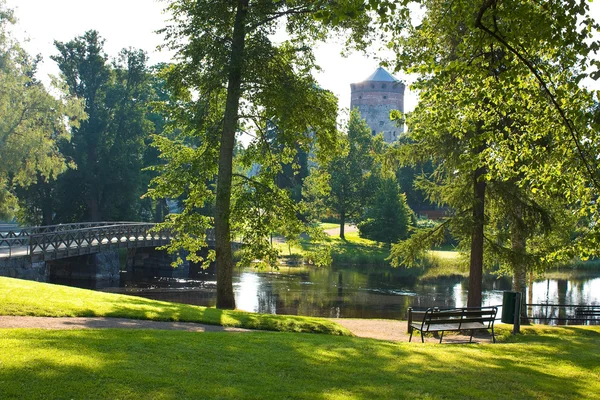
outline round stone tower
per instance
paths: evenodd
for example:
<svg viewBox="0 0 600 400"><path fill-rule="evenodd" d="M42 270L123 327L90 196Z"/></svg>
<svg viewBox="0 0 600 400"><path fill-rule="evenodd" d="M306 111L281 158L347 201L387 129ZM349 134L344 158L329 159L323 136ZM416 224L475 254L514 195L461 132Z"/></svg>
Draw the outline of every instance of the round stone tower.
<svg viewBox="0 0 600 400"><path fill-rule="evenodd" d="M363 82L351 84L351 109L358 108L361 115L366 121L372 131L373 135L383 132L384 139L388 144L396 141L404 129L402 125L398 126L397 121L391 121L389 116L390 110L398 110L404 113L404 95L405 85L400 81L395 78L380 66L376 71Z"/></svg>

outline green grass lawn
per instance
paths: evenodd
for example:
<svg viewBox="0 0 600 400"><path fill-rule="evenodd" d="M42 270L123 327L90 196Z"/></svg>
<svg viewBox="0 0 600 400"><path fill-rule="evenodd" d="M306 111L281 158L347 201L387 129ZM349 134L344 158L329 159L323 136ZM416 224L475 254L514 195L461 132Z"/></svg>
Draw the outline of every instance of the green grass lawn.
<svg viewBox="0 0 600 400"><path fill-rule="evenodd" d="M287 258L298 260L305 258L310 250L314 250L315 246L330 246L334 264L340 265L347 264L372 265L388 266L390 262L385 259L389 256L389 250L386 245L367 239L361 238L357 232L350 232L345 234L345 241L337 236L328 237L325 241L318 243L314 243L309 240L303 240L297 245L288 246L286 243L278 243L274 244L279 250L281 255ZM453 275L464 275L466 270L460 265L459 258L459 254L457 251L435 250L429 252L430 256L424 261L424 265L431 269L432 276Z"/></svg>
<svg viewBox="0 0 600 400"><path fill-rule="evenodd" d="M545 399L600 398L600 327L523 327L523 335L511 336L505 326L497 328L499 344L472 344L392 343L354 337L285 332L202 333L149 330L84 330L54 331L30 329L0 329L0 399L270 399L384 399L417 398L433 399L494 398L500 399L529 398ZM223 311L7 278L0 278L0 315L79 316L99 316L188 321L292 331L318 331L341 334L348 333L336 324L320 319Z"/></svg>
<svg viewBox="0 0 600 400"><path fill-rule="evenodd" d="M315 243L309 240L301 240L299 244L290 246L286 243L274 243L274 246L278 248L281 254L284 258L299 259L308 259L310 255L310 251L314 251L316 247L327 246L331 247L332 259L335 264L355 264L378 265L389 265L385 258L389 257L389 250L383 245L373 241L359 237L358 232L347 232L343 241L338 235L328 237L322 242Z"/></svg>
<svg viewBox="0 0 600 400"><path fill-rule="evenodd" d="M278 243L273 244L280 252L281 257L288 260L310 262L310 251L314 251L317 247L330 246L333 263L339 265L349 264L368 265L388 266L390 262L385 259L389 256L389 248L384 244L360 237L358 231L345 233L345 240L341 239L337 233L319 242L315 242L305 239L296 244ZM451 275L463 275L464 271L459 267L458 252L448 248L429 251L430 256L424 261L424 267L433 268L432 276ZM320 223L321 229L339 228L339 224L325 223Z"/></svg>
<svg viewBox="0 0 600 400"><path fill-rule="evenodd" d="M526 334L505 343L472 345L404 343L397 344L367 339L318 335L267 332L245 333L195 333L175 331L133 330L101 330L53 331L17 329L0 331L0 398L5 399L250 399L450 399L591 399L600 397L600 328L525 328Z"/></svg>
<svg viewBox="0 0 600 400"><path fill-rule="evenodd" d="M295 316L287 316L220 310L204 307L150 300L139 297L100 292L63 286L9 278L0 277L0 315L20 315L62 317L116 317L168 321L184 321L226 326L294 332L314 332L338 335L350 335L348 330L326 319Z"/></svg>
<svg viewBox="0 0 600 400"><path fill-rule="evenodd" d="M319 225L323 230L338 228L339 230L340 224L338 223L320 222Z"/></svg>

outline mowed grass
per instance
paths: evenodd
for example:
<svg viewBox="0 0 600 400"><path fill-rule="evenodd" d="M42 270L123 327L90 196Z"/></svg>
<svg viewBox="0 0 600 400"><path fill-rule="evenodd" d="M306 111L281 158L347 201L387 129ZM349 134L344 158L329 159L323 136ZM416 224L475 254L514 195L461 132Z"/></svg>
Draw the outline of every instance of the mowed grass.
<svg viewBox="0 0 600 400"><path fill-rule="evenodd" d="M468 345L405 343L396 344L368 339L333 336L267 332L245 333L195 333L175 331L132 330L82 330L78 331L0 330L0 398L5 399L114 399L441 399L595 399L600 395L600 328L580 328L525 328L525 334L504 343Z"/></svg>
<svg viewBox="0 0 600 400"><path fill-rule="evenodd" d="M360 237L358 232L347 232L345 235L345 240L342 240L337 233L319 242L312 242L311 240L303 239L298 244L294 244L290 246L286 243L273 243L274 247L278 248L283 258L303 260L308 263L310 259L310 252L315 250L320 247L326 246L331 248L331 255L334 264L389 265L389 262L385 260L389 255L389 250L385 245Z"/></svg>
<svg viewBox="0 0 600 400"><path fill-rule="evenodd" d="M338 335L350 335L349 331L335 323L324 319L307 317L249 313L240 311L230 311L197 306L151 300L133 296L105 293L82 289L10 278L0 277L0 315L67 317L119 317L123 318L168 321L183 321L243 328L295 332L311 332Z"/></svg>
<svg viewBox="0 0 600 400"><path fill-rule="evenodd" d="M332 263L339 265L351 265L349 264L384 266L389 266L389 261L390 249L386 244L373 241L365 238L361 238L358 231L345 231L345 239L339 238L339 224L325 223L320 223L321 229L329 229L336 228L335 233L322 241L314 242L306 238L297 243L292 244L284 243L276 243L272 245L278 249L282 258L295 261L303 261L310 264L310 252L322 246L326 246L331 248ZM430 250L427 258L422 261L421 267L433 269L432 276L465 275L464 267L460 263L458 251L445 250Z"/></svg>

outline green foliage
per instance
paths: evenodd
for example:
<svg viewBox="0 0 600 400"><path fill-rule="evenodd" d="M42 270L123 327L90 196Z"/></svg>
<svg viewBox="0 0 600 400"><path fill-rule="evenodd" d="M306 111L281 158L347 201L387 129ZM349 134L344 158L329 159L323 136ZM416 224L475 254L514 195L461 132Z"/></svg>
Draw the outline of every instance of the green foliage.
<svg viewBox="0 0 600 400"><path fill-rule="evenodd" d="M197 1L172 0L167 8L173 17L170 25L163 30L168 46L176 52L177 62L166 71L166 79L173 96L172 102L165 107L172 123L167 129L174 133L176 126L179 133L175 138L157 140L157 145L167 163L159 169L161 175L154 180L149 196L162 198L183 196L184 210L166 224L176 229L179 236L170 245L171 252L184 247L194 258L199 249L206 246L206 231L214 218L216 253L212 255L219 264L217 282L217 307L235 308L231 279L233 267L231 241L235 235L247 243L241 257L244 264L257 257L266 264L275 264L277 252L269 247L268 236L280 227L289 236L301 233L296 218L307 213L290 200L290 194L276 185L285 165L294 164L298 149L307 152L312 149L319 162L324 162L336 149L336 99L332 94L319 88L311 73L317 69L312 49L317 42L326 39L330 32L342 33L349 28L357 41L369 32L370 18L362 2L296 1ZM235 137L240 132L254 138L240 156L234 169ZM199 210L214 202L215 213L200 219L195 216ZM279 29L285 29L289 38L281 43L273 42L273 34ZM188 150L185 138L193 138L194 146ZM188 230L193 219L203 222ZM247 174L250 169L256 170L254 175Z"/></svg>
<svg viewBox="0 0 600 400"><path fill-rule="evenodd" d="M0 218L12 218L17 211L17 199L15 190L19 187L26 188L39 182L46 182L54 179L66 169L66 159L59 151L57 142L70 140L70 128L75 128L86 119L82 102L75 97L68 95L64 82L57 78L53 79L52 94L34 77L39 57L31 58L10 35L10 27L15 21L12 11L6 8L3 0L0 4L0 175Z"/></svg>
<svg viewBox="0 0 600 400"><path fill-rule="evenodd" d="M312 170L305 192L308 201L313 202L313 207L320 207L340 216L340 229L348 221L356 220L362 215L367 204L372 197L375 183L376 169L375 159L383 145L381 137L373 137L366 121L362 119L358 110L355 109L351 111L347 129L347 135L340 134L341 149L333 158L324 164L320 164ZM343 230L341 234L343 239Z"/></svg>
<svg viewBox="0 0 600 400"><path fill-rule="evenodd" d="M398 185L395 179L389 178L381 178L375 190L375 194L372 202L367 209L362 221L358 225L359 231L361 236L378 242L382 242L388 245L406 239L409 235L409 227L413 224L414 214L407 204L405 194L400 193Z"/></svg>
<svg viewBox="0 0 600 400"><path fill-rule="evenodd" d="M152 213L148 204L139 200L146 190L149 178L148 174L141 172L146 163L156 161L146 156L148 137L162 127L160 117L150 113L151 102L157 99L160 88L146 65L147 57L143 51L129 49L123 50L111 65L103 51L104 41L95 30L89 32L66 43L54 42L59 53L51 58L56 61L66 81L71 94L85 100L85 111L90 117L73 131L72 141L61 144L61 152L75 164L58 181L51 196L55 203L55 219L60 222L74 221L121 220L152 219Z"/></svg>
<svg viewBox="0 0 600 400"><path fill-rule="evenodd" d="M515 270L551 262L577 254L586 256L597 252L595 228L597 217L596 201L591 200L598 194L597 176L598 132L593 123L593 94L580 87L581 80L594 72L597 62L589 57L598 44L590 38L598 28L589 15L587 2L539 3L518 0L445 2L433 0L423 2L426 11L423 20L406 35L398 30L394 46L398 55L398 65L420 75L415 87L420 93L419 105L407 119L415 144L406 145L400 152L401 156L414 163L428 159L438 166L431 176L431 184L422 183L432 200L452 207L455 215L443 225L415 235L410 243L398 244L391 253L410 265L420 254L419 243L426 245L440 243L442 229L450 229L456 237L462 238L462 248L467 249L477 224L485 223L484 243L490 259ZM473 211L477 205L473 189L479 186L485 191L484 219L477 220ZM569 233L576 229L577 235L569 239ZM478 206L483 207L482 196Z"/></svg>

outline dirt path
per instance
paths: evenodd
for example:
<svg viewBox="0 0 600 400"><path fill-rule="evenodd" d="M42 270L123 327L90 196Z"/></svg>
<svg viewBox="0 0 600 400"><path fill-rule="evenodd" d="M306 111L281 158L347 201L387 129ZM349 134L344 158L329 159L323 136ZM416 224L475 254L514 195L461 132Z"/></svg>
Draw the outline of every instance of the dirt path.
<svg viewBox="0 0 600 400"><path fill-rule="evenodd" d="M0 328L33 328L59 330L80 329L116 328L129 329L148 329L171 330L180 330L198 332L251 332L247 329L184 322L171 322L140 320L135 320L123 318L69 317L58 317L60 318L46 317L10 316L0 316Z"/></svg>
<svg viewBox="0 0 600 400"><path fill-rule="evenodd" d="M325 233L330 236L334 236L339 237L340 228L339 227L324 230ZM356 225L346 224L345 224L344 228L344 232L347 233L356 232L358 229Z"/></svg>
<svg viewBox="0 0 600 400"><path fill-rule="evenodd" d="M406 321L375 319L346 319L340 318L331 320L345 327L358 337L370 338L389 341L400 342L408 342L410 337L407 331L407 325ZM469 341L469 336L461 335L454 332L444 333L443 343L464 343ZM484 333L483 335L477 335L473 337L473 343L491 343L491 338ZM425 342L432 343L439 343L439 337L430 336L425 338ZM413 343L421 343L420 332L415 331L412 340Z"/></svg>
<svg viewBox="0 0 600 400"><path fill-rule="evenodd" d="M228 327L185 322L172 322L136 320L121 318L71 317L58 317L0 316L0 329L23 328L49 329L56 330L116 328L123 329L144 329L177 330L196 332L251 332L252 330L240 328ZM405 321L372 319L330 319L345 327L358 337L369 338L397 342L408 342L409 338ZM469 340L468 336L456 335L450 333L444 336L444 343L461 343ZM490 342L489 336L474 337L473 342ZM420 334L416 331L413 339L413 343L420 343ZM440 341L433 337L427 337L424 341L434 343Z"/></svg>

